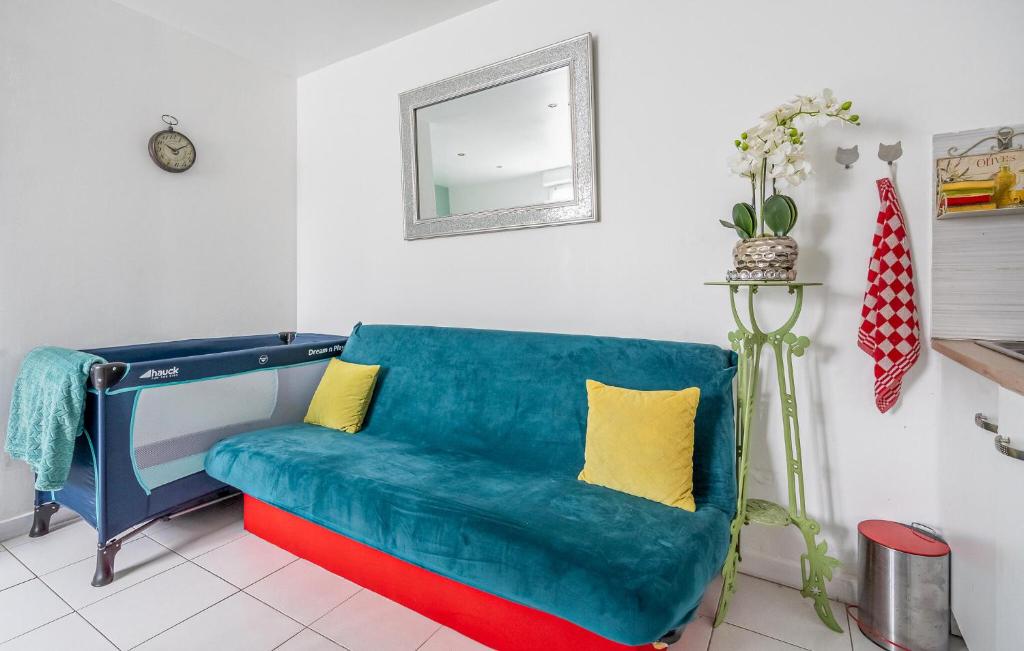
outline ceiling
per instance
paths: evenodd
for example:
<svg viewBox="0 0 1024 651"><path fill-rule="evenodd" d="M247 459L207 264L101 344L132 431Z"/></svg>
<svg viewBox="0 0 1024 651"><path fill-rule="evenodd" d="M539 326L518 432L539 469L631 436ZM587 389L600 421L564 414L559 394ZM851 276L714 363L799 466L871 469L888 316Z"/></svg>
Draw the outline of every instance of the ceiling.
<svg viewBox="0 0 1024 651"><path fill-rule="evenodd" d="M238 55L298 76L375 47L487 4L495 0L301 0L173 0L113 0L120 4L214 43Z"/></svg>

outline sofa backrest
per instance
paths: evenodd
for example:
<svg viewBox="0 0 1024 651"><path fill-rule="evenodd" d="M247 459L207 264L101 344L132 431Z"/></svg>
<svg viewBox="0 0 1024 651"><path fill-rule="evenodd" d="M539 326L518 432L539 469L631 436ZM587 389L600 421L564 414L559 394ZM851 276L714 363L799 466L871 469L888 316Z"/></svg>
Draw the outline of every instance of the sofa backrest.
<svg viewBox="0 0 1024 651"><path fill-rule="evenodd" d="M694 493L698 504L711 504L730 514L735 507L733 396L732 382L736 367L736 354L712 345L592 336L393 325L356 325L341 358L356 363L382 365L369 415L359 436L379 436L419 443L431 447L485 456L504 463L550 474L575 476L582 468L588 408L585 379L594 379L607 384L641 390L679 389L696 386L702 390L696 420Z"/></svg>

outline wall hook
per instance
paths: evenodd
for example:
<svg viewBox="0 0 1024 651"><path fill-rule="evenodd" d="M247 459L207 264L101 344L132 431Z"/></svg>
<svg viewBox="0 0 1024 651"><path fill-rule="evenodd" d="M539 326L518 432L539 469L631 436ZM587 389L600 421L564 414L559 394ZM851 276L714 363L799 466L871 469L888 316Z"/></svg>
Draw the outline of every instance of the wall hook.
<svg viewBox="0 0 1024 651"><path fill-rule="evenodd" d="M896 143L889 145L882 143L879 144L878 155L879 158L884 161L891 167L895 161L901 157L903 153L901 141L897 141Z"/></svg>
<svg viewBox="0 0 1024 651"><path fill-rule="evenodd" d="M859 159L858 145L854 145L853 147L847 148L837 147L835 157L836 162L844 166L845 169L850 169L853 163Z"/></svg>

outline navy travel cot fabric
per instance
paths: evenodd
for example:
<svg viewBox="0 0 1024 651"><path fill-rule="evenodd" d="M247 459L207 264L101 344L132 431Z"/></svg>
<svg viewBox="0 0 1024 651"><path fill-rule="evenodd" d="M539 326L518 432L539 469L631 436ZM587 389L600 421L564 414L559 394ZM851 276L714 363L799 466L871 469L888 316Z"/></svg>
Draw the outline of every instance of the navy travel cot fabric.
<svg viewBox="0 0 1024 651"><path fill-rule="evenodd" d="M62 490L36 492L36 506L56 502L75 511L96 528L101 545L139 524L189 507L235 490L200 470L151 489L142 484L135 461L132 440L135 413L139 395L147 390L258 372L272 372L306 364L321 363L340 354L347 337L322 334L298 333L289 344L277 334L177 341L84 350L105 359L111 364L123 364L123 377L100 391L91 384L87 395L85 411L85 433L77 439L70 474Z"/></svg>

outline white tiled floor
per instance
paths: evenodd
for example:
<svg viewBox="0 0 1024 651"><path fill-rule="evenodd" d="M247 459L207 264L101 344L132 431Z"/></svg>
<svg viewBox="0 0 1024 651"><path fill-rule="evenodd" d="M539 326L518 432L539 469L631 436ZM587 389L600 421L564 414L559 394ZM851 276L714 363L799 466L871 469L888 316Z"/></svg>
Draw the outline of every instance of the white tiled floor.
<svg viewBox="0 0 1024 651"><path fill-rule="evenodd" d="M0 546L0 651L49 649L104 650L136 648L147 651L178 649L317 651L478 651L486 647L454 631L244 532L239 501L232 500L153 527L124 546L115 560L115 582L103 588L90 587L96 542L94 531L83 521L70 522L35 540L21 535ZM877 648L852 627L842 604L834 603L834 613L847 633L835 634L820 624L810 604L796 590L743 575L726 623L714 630L711 625L719 584L712 584L697 616L670 651L870 651ZM950 651L965 651L962 641L956 640Z"/></svg>

